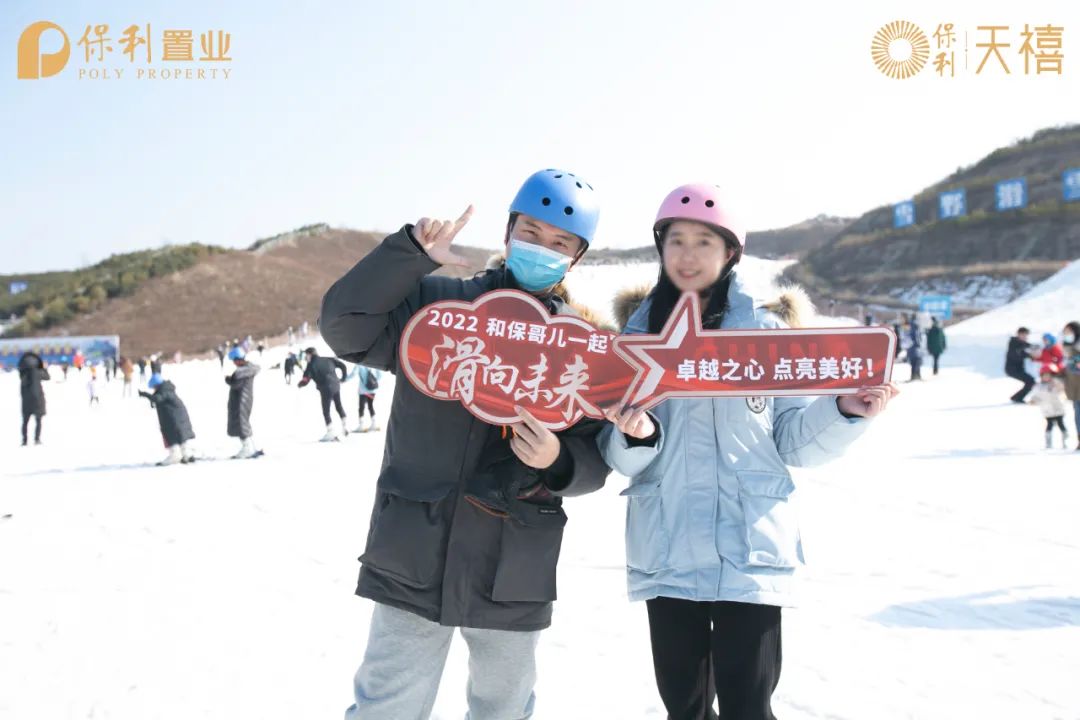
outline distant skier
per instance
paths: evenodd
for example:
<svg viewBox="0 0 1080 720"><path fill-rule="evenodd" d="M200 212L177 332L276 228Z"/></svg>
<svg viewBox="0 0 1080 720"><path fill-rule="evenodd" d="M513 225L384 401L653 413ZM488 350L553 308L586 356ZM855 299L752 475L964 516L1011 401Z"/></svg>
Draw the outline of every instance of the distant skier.
<svg viewBox="0 0 1080 720"><path fill-rule="evenodd" d="M140 357L136 364L139 370L140 384L144 384L145 382L147 363L147 359L144 357Z"/></svg>
<svg viewBox="0 0 1080 720"><path fill-rule="evenodd" d="M291 386L291 381L299 363L296 353L294 351L290 350L284 361L284 372L286 384Z"/></svg>
<svg viewBox="0 0 1080 720"><path fill-rule="evenodd" d="M134 366L130 358L122 357L120 361L120 372L123 377L123 384L122 397L131 397L132 383L134 371Z"/></svg>
<svg viewBox="0 0 1080 720"><path fill-rule="evenodd" d="M241 347L233 347L228 356L236 368L225 380L230 387L228 403L228 436L241 439L242 445L238 453L232 457L236 459L252 458L259 454L254 445L250 420L253 403L253 386L255 377L260 370L259 366L246 360L246 355Z"/></svg>
<svg viewBox="0 0 1080 720"><path fill-rule="evenodd" d="M1034 391L1027 402L1037 406L1041 411L1046 421L1045 438L1045 447L1051 450L1053 429L1055 425L1060 429L1062 437L1062 449L1067 448L1068 436L1063 420L1066 409L1063 383L1048 369L1044 369L1041 373L1041 382L1035 386Z"/></svg>
<svg viewBox="0 0 1080 720"><path fill-rule="evenodd" d="M359 413L359 419L356 431L362 433L370 431L376 431L380 429L376 419L374 406L375 396L379 386L379 379L382 375L378 370L357 364L350 373L346 380L356 377L358 381ZM370 414L371 420L369 426L364 425L365 410Z"/></svg>
<svg viewBox="0 0 1080 720"><path fill-rule="evenodd" d="M1010 398L1013 403L1023 404L1035 383L1035 379L1025 370L1025 362L1034 346L1028 343L1030 331L1027 327L1019 327L1016 335L1010 339L1006 354L1005 373L1008 377L1024 382L1023 387Z"/></svg>
<svg viewBox="0 0 1080 720"><path fill-rule="evenodd" d="M149 400L152 408L156 410L160 429L164 443L169 452L166 458L156 464L163 466L196 461L189 443L195 436L186 407L176 393L174 383L163 379L160 374L153 374L148 382L148 386L152 392L139 391L139 395Z"/></svg>
<svg viewBox="0 0 1080 720"><path fill-rule="evenodd" d="M219 359L219 364L222 369L224 368L224 364L226 353L226 348L223 342L216 347L215 351Z"/></svg>
<svg viewBox="0 0 1080 720"><path fill-rule="evenodd" d="M49 374L40 356L32 352L25 352L17 363L20 377L23 423L22 421L22 446L28 445L28 426L31 418L35 418L35 428L34 439L35 445L41 445L42 420L46 412L46 402L41 382L50 380Z"/></svg>
<svg viewBox="0 0 1080 720"><path fill-rule="evenodd" d="M927 348L929 353L933 359L933 375L939 374L939 363L941 355L945 352L947 346L945 332L936 317L932 319L932 325L927 334Z"/></svg>
<svg viewBox="0 0 1080 720"><path fill-rule="evenodd" d="M326 427L326 433L321 440L325 442L337 440L339 436L334 430L331 420L330 407L332 402L341 420L342 434L347 436L346 413L342 405L340 394L340 385L347 377L347 367L340 359L328 357L320 357L315 347L309 347L304 351L308 362L298 387L303 388L313 380L320 394L323 417Z"/></svg>
<svg viewBox="0 0 1080 720"><path fill-rule="evenodd" d="M922 380L921 373L922 360L921 339L921 330L916 318L913 314L909 320L908 329L909 343L907 355L911 371L910 381Z"/></svg>

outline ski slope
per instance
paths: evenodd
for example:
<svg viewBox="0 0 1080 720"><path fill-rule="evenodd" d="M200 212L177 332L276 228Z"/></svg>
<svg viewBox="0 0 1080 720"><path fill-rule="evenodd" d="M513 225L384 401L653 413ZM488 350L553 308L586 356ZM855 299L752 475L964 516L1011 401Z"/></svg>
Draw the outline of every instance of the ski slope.
<svg viewBox="0 0 1080 720"><path fill-rule="evenodd" d="M340 718L351 699L351 679L363 652L371 605L352 595L382 451L382 434L365 434L325 445L317 392L285 385L280 370L268 370L285 349L268 350L256 384L253 425L265 458L159 468L151 465L164 455L154 413L144 399L120 397L120 383L103 386L101 406L88 408L84 376L50 384L43 447L19 448L17 375L0 374L0 517L0 583L0 718L16 720L249 718L276 719ZM881 719L895 718L1080 718L1080 522L1080 453L1042 450L1043 423L1036 409L1006 403L1016 383L999 376L1005 341L1019 323L1058 333L1069 307L1077 311L1078 264L1013 303L951 329L942 375L910 385L846 457L822 468L794 471L807 561L800 609L784 610L784 668L774 704L779 718ZM613 474L603 492L567 501L568 524L562 556L555 619L540 644L537 720L665 718L653 681L644 606L626 601L623 566L624 478ZM222 458L237 448L225 435L226 386L215 359L165 367L191 412L200 454ZM580 268L571 284L580 299L601 306L621 287L655 278L655 266ZM434 718L463 718L466 655L459 639L451 652ZM777 265L747 262L742 271L767 286ZM385 375L375 407L385 423L394 381ZM355 383L342 390L353 425L356 417Z"/></svg>

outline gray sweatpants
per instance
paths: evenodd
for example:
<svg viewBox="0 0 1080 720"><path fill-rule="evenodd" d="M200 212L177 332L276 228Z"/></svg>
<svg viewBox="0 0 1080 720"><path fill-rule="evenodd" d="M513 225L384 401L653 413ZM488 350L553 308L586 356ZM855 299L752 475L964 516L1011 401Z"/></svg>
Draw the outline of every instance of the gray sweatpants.
<svg viewBox="0 0 1080 720"><path fill-rule="evenodd" d="M535 652L540 633L446 627L396 608L376 603L372 618L366 652L354 679L355 702L345 713L345 720L426 720L430 717L455 629L460 631L469 648L468 712L465 720L526 720L532 716L535 700L533 689L536 681Z"/></svg>

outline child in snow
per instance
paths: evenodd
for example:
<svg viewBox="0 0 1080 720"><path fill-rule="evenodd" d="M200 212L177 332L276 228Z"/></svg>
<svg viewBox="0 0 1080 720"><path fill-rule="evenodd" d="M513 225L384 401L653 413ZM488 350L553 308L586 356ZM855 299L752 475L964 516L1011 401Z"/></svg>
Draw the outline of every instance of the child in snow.
<svg viewBox="0 0 1080 720"><path fill-rule="evenodd" d="M122 397L131 397L133 373L134 373L134 366L130 358L122 357L120 363L120 371L123 377L123 384Z"/></svg>
<svg viewBox="0 0 1080 720"><path fill-rule="evenodd" d="M356 432L379 431L379 427L375 415L374 402L376 392L379 386L379 380L381 373L377 370L357 364L350 373L346 379L350 380L355 376L358 380L359 414L359 422ZM364 426L365 410L370 414L370 425Z"/></svg>
<svg viewBox="0 0 1080 720"><path fill-rule="evenodd" d="M98 392L98 384L97 369L96 365L90 365L90 377L87 384L87 388L89 399L89 403L92 407L95 404L100 404Z"/></svg>
<svg viewBox="0 0 1080 720"><path fill-rule="evenodd" d="M186 407L176 393L173 383L162 378L161 374L154 373L148 382L148 387L152 392L139 391L139 395L149 400L152 408L156 410L163 441L170 454L157 465L167 465L194 462L195 458L188 442L195 437Z"/></svg>
<svg viewBox="0 0 1080 720"><path fill-rule="evenodd" d="M1056 337L1050 333L1046 333L1042 336L1043 344L1042 348L1032 352L1032 358L1036 361L1040 363L1040 376L1043 372L1047 371L1056 376L1060 374L1064 364L1064 353L1062 348L1057 343Z"/></svg>
<svg viewBox="0 0 1080 720"><path fill-rule="evenodd" d="M626 531L627 573L630 599L646 601L657 687L670 718L708 718L715 698L722 718L772 720L771 697L779 679L781 663L781 606L793 605L793 574L803 561L800 536L790 496L795 487L787 467L817 465L842 454L899 391L893 383L862 388L858 394L845 396L669 399L648 412L632 407L606 410L610 423L597 439L608 465L633 480L624 492L629 502ZM683 292L701 295L704 327L767 329L798 325L801 308L809 304L801 290L788 291L776 303L764 304L753 298L734 269L746 248L743 228L727 211L716 185L695 184L676 188L662 203L652 231L662 265L657 284L650 292L616 299L624 333L659 333Z"/></svg>
<svg viewBox="0 0 1080 720"><path fill-rule="evenodd" d="M290 350L284 361L284 372L286 384L290 386L295 371L299 363L295 352L290 349Z"/></svg>
<svg viewBox="0 0 1080 720"><path fill-rule="evenodd" d="M1062 437L1062 448L1067 448L1068 434L1063 420L1066 410L1064 384L1048 369L1044 368L1040 376L1041 382L1035 387L1034 391L1028 400L1029 404L1036 405L1041 411L1046 421L1045 436L1045 447L1051 450L1053 429L1055 425L1060 429Z"/></svg>
<svg viewBox="0 0 1080 720"><path fill-rule="evenodd" d="M237 345L229 351L228 356L235 366L235 371L224 379L230 387L228 402L228 436L240 438L243 444L234 459L254 458L258 453L254 445L250 420L253 403L253 385L255 377L260 370L259 366L246 360L246 352Z"/></svg>
<svg viewBox="0 0 1080 720"><path fill-rule="evenodd" d="M509 429L479 421L460 404L428 398L406 381L395 384L383 458L356 594L376 601L363 660L354 678L355 704L346 711L346 719L430 717L452 638L460 632L469 648L468 713L473 720L525 718L534 715L537 644L540 632L550 625L556 593L556 570L566 518L561 499L602 488L608 473L594 439L604 423L589 418L555 434L523 409ZM471 207L456 221L419 220L388 236L328 290L323 299L319 326L324 339L342 359L395 373L400 371L398 349L402 328L422 307L440 300L470 301L493 289L514 288L530 293L553 314L578 315L560 292L562 277L588 251L599 215L595 191L582 177L547 169L529 177L511 203L505 237L507 264L464 280L432 274L441 266L468 266L452 243L471 215Z"/></svg>

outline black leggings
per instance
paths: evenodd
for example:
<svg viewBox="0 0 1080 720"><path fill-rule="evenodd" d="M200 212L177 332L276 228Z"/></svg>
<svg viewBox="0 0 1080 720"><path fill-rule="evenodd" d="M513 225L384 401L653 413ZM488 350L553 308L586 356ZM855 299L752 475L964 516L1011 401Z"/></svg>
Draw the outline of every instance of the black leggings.
<svg viewBox="0 0 1080 720"><path fill-rule="evenodd" d="M781 612L779 607L735 602L700 602L660 597L647 601L654 669L659 691L670 720L717 720L712 708L713 699L718 699L721 720L776 720L771 708L771 697L778 683L781 669Z"/></svg>
<svg viewBox="0 0 1080 720"><path fill-rule="evenodd" d="M26 445L28 438L28 428L31 417L35 419L35 435L34 433L35 442L40 442L42 427L42 415L38 414L24 414L21 432L22 442Z"/></svg>
<svg viewBox="0 0 1080 720"><path fill-rule="evenodd" d="M359 416L362 420L364 416L365 410L366 407L373 420L375 416L375 411L373 402L374 398L373 396L360 394L359 399Z"/></svg>
<svg viewBox="0 0 1080 720"><path fill-rule="evenodd" d="M331 425L331 420L330 411L331 403L333 403L338 414L343 420L346 416L341 400L340 395L340 391L332 393L320 393L324 420L326 425Z"/></svg>
<svg viewBox="0 0 1080 720"><path fill-rule="evenodd" d="M1046 420L1046 432L1052 432L1055 425L1060 428L1062 435L1066 434L1066 428L1064 424L1063 416L1047 417Z"/></svg>

